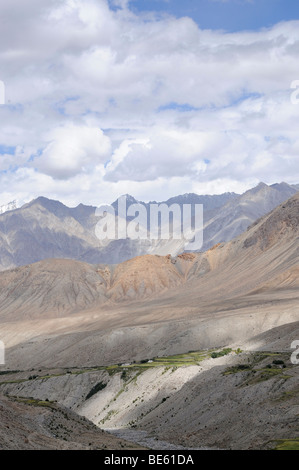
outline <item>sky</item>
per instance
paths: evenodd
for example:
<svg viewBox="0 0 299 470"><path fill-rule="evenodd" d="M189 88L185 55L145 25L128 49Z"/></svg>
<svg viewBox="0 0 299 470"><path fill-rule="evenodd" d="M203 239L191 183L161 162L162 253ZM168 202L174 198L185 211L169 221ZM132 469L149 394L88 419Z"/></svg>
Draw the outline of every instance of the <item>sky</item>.
<svg viewBox="0 0 299 470"><path fill-rule="evenodd" d="M263 181L268 184L285 181L291 184L299 183L299 2L294 0L119 0L11 0L0 5L0 205L16 199L19 206L39 196L57 199L72 207L80 203L95 205L110 203L123 194L129 193L141 201L162 201L179 194L194 192L200 194L241 193Z"/></svg>

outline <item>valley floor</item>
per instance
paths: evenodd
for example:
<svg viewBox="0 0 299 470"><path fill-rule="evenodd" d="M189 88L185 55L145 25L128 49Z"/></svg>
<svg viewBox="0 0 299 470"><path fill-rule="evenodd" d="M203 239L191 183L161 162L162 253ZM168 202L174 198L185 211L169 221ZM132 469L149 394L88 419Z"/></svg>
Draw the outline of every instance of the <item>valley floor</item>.
<svg viewBox="0 0 299 470"><path fill-rule="evenodd" d="M239 347L216 350L207 350L145 360L140 362L88 368L54 369L39 369L28 371L1 372L0 381L0 394L11 396L19 402L25 399L26 406L30 406L30 400L41 401L44 406L62 406L93 423L99 428L109 431L111 438L118 438L118 449L123 439L133 441L135 446L169 449L178 448L196 449L207 448L230 449L271 449L290 442L298 449L299 431L298 421L299 407L299 367L291 362L291 351L241 351ZM76 448L72 434L68 432L64 437L69 446ZM116 441L110 441L111 449ZM0 427L5 426L2 420Z"/></svg>

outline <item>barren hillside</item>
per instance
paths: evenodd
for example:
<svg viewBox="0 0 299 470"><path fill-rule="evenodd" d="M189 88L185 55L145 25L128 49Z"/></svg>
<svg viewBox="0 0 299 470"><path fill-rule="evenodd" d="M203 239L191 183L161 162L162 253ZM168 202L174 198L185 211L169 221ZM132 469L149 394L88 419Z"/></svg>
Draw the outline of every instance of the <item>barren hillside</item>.
<svg viewBox="0 0 299 470"><path fill-rule="evenodd" d="M68 260L48 260L0 274L1 336L7 347L7 356L13 364L36 364L40 361L49 365L55 360L59 364L90 364L139 358L144 354L173 353L192 348L218 346L232 341L245 340L250 333L260 333L272 327L295 321L298 317L298 217L299 196L298 194L261 219L240 236L225 244L220 244L204 253L191 254L186 253L175 258L152 256L138 257L116 266L102 265L95 266Z"/></svg>
<svg viewBox="0 0 299 470"><path fill-rule="evenodd" d="M82 448L91 440L96 449L110 444L103 434L96 436L86 423L76 416L66 425L59 403L88 418L100 427L113 428L117 436L145 443L145 433L183 447L252 448L274 448L278 441L297 440L298 367L291 362L291 343L298 338L298 234L299 198L297 194L251 226L241 235L226 244L219 244L204 253L185 253L174 258L149 255L135 258L119 265L94 265L68 260L48 260L1 273L0 277L1 339L5 343L6 363L2 368L1 393L25 398L16 400L1 399L3 418L0 432L4 437L4 448ZM214 359L210 352L230 347L228 355ZM87 438L78 445L77 430ZM6 432L11 422L13 445ZM87 431L80 428L81 424L88 427ZM55 411L48 415L52 405ZM60 431L53 436L54 428Z"/></svg>
<svg viewBox="0 0 299 470"><path fill-rule="evenodd" d="M0 428L0 450L95 450L114 449L112 450L138 449L138 446L104 432L97 427L89 420L56 403L51 403L47 400L37 400L30 398L21 398L0 396L0 409L1 413Z"/></svg>
<svg viewBox="0 0 299 470"><path fill-rule="evenodd" d="M205 253L186 253L173 258L169 256L146 255L134 258L118 265L91 265L76 261L51 259L0 273L0 295L1 317L11 320L26 318L61 316L93 308L98 310L102 304L155 298L162 295L185 295L189 288L193 289L192 298L197 299L198 289L201 289L200 298L208 301L216 297L224 300L233 296L246 294L254 289L269 289L273 286L296 287L298 276L298 238L299 196L298 194L255 223L242 235L225 244L219 244Z"/></svg>

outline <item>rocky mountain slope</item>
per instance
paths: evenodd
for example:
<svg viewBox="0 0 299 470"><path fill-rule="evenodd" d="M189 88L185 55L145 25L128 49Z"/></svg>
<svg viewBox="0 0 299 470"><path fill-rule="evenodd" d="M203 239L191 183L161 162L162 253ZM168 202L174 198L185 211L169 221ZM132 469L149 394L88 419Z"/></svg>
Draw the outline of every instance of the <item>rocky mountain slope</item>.
<svg viewBox="0 0 299 470"><path fill-rule="evenodd" d="M1 335L7 346L7 356L13 364L36 364L40 361L49 364L55 360L59 364L90 364L139 358L143 355L182 351L186 342L193 348L217 346L246 338L249 331L258 333L279 325L295 321L298 316L298 241L299 193L256 222L246 232L225 244L220 244L204 253L186 253L173 258L147 255L132 259L118 265L93 265L67 260L48 260L31 265L0 273L0 311Z"/></svg>
<svg viewBox="0 0 299 470"><path fill-rule="evenodd" d="M257 221L242 235L225 244L219 244L204 253L184 253L176 257L151 255L140 256L116 265L92 265L76 261L61 259L50 259L0 273L0 318L12 320L23 316L30 318L53 316L61 316L93 308L98 308L103 304L113 305L118 302L148 299L164 293L168 295L190 292L196 286L201 288L200 298L208 301L211 297L224 299L233 295L245 294L258 289L273 289L285 285L296 289L298 282L298 238L299 193L269 214Z"/></svg>
<svg viewBox="0 0 299 470"><path fill-rule="evenodd" d="M93 264L105 263L116 264L140 255L149 254L166 255L170 253L174 256L184 251L184 240L157 240L127 238L103 241L98 239L96 235L96 226L99 221L96 211L96 207L80 205L74 208L69 208L59 202L40 197L20 208L0 215L0 271L36 262L49 258L72 259ZM255 220L273 209L279 204L296 193L297 189L284 183L270 186L262 184L241 195L230 193L212 196L201 196L193 194L182 195L165 201L165 205L177 204L181 207L185 204L203 204L204 210L204 242L201 252L217 243L227 241L241 233ZM127 207L137 202L134 198L126 195L126 201ZM142 203L148 211L150 203ZM111 205L117 209L117 200Z"/></svg>
<svg viewBox="0 0 299 470"><path fill-rule="evenodd" d="M265 449L298 442L298 366L291 361L293 341L298 340L299 234L299 194L297 193L272 211L254 222L245 232L226 243L220 243L203 253L187 253L177 256L140 256L117 265L89 264L71 260L46 260L0 273L0 325L1 339L5 345L5 365L0 366L0 393L19 398L0 398L4 418L0 425L0 436L4 436L4 448L81 448L90 443L96 448L107 445L103 433L97 437L87 423L74 415L68 423L63 419L65 407L107 430L113 429L121 448L124 444L120 438L144 443L144 433L163 441L188 448ZM84 442L78 443L77 434L85 432L81 425L89 427ZM7 426L13 423L12 441L8 441Z"/></svg>
<svg viewBox="0 0 299 470"><path fill-rule="evenodd" d="M268 186L261 182L258 186L233 199L226 204L213 216L208 216L204 226L204 240L203 251L208 248L217 243L228 241L245 231L254 221L273 210L273 209L296 193L296 189L285 183Z"/></svg>
<svg viewBox="0 0 299 470"><path fill-rule="evenodd" d="M107 449L118 450L127 450L138 449L142 447L111 435L102 431L90 421L67 408L57 403L51 403L47 400L37 400L30 398L24 398L0 396L0 410L1 414L0 427L0 450L103 450Z"/></svg>
<svg viewBox="0 0 299 470"><path fill-rule="evenodd" d="M101 428L108 430L119 437L157 449L171 449L181 445L186 448L247 449L271 449L281 445L297 445L299 437L297 424L298 404L298 380L299 366L292 363L290 346L292 339L298 335L299 324L297 322L273 329L242 344L242 350L234 347L220 351L210 350L195 351L173 356L156 357L149 361L81 369L43 369L12 372L1 377L0 392L20 397L17 404L29 402L39 408L44 416L46 406L55 408L55 414L50 421L43 417L42 425L51 424L50 431L58 428L57 442L61 446L61 438L67 437L65 446L77 446L75 437L85 423L77 419L78 424L74 430L74 420L60 424L61 406L87 418ZM93 447L104 444L106 436L94 436L83 429L84 445L91 440ZM35 432L29 433L28 445L37 444L41 426L36 424ZM21 441L21 445L25 445L24 426L22 421L20 436L14 436ZM0 431L8 422L4 420L0 425ZM51 448L53 442L49 439L45 443ZM117 443L123 447L125 443Z"/></svg>

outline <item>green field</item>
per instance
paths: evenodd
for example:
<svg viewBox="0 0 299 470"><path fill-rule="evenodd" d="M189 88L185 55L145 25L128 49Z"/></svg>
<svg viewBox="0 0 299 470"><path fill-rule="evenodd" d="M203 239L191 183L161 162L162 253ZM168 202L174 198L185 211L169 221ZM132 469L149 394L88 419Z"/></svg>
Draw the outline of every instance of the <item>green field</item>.
<svg viewBox="0 0 299 470"><path fill-rule="evenodd" d="M289 439L276 441L277 445L276 444L275 450L299 450L299 438L294 438L296 439Z"/></svg>

